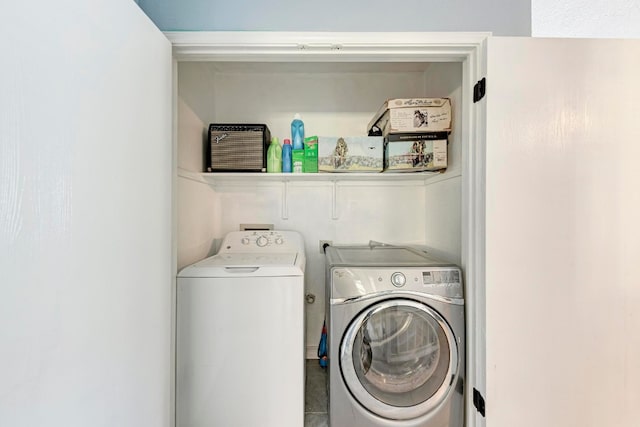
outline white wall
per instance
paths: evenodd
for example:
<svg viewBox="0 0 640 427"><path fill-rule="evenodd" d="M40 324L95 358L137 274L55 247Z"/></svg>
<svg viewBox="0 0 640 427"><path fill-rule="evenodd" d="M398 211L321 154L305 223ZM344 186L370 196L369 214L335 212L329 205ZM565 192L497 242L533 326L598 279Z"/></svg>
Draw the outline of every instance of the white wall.
<svg viewBox="0 0 640 427"><path fill-rule="evenodd" d="M0 213L0 426L114 427L168 426L170 418L170 347L171 243L168 231L171 227L170 78L170 45L131 0L63 0L52 2L3 2L0 32Z"/></svg>
<svg viewBox="0 0 640 427"><path fill-rule="evenodd" d="M640 38L640 2L636 0L531 0L532 37L586 37L609 38Z"/></svg>
<svg viewBox="0 0 640 427"><path fill-rule="evenodd" d="M467 31L490 31L497 35L525 36L530 34L530 0L460 0L446 1L424 0L405 0L399 3L386 0L350 1L329 0L321 1L302 1L290 0L274 2L254 0L221 1L199 0L139 0L139 5L162 30L255 30L282 31Z"/></svg>

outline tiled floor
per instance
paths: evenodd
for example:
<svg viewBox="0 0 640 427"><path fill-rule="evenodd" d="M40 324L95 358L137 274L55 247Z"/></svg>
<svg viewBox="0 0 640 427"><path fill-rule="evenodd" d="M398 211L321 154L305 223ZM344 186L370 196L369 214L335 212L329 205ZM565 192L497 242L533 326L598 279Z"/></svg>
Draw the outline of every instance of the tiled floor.
<svg viewBox="0 0 640 427"><path fill-rule="evenodd" d="M305 397L305 427L328 427L328 416L327 412L328 408L327 395L327 370L320 367L318 359L307 359L306 364Z"/></svg>

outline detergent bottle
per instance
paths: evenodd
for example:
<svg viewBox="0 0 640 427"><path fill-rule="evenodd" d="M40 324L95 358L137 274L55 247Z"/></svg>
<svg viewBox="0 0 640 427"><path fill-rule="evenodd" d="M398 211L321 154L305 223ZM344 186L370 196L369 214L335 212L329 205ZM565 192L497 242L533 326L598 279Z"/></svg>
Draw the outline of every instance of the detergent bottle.
<svg viewBox="0 0 640 427"><path fill-rule="evenodd" d="M289 139L285 139L282 148L282 173L288 173L292 172L292 148L291 143Z"/></svg>
<svg viewBox="0 0 640 427"><path fill-rule="evenodd" d="M267 151L267 173L278 173L282 171L282 150L279 144L279 141L277 137L273 137Z"/></svg>
<svg viewBox="0 0 640 427"><path fill-rule="evenodd" d="M323 368L327 367L328 363L327 348L327 336L326 319L323 323L320 342L319 343L318 350L317 352L320 366Z"/></svg>
<svg viewBox="0 0 640 427"><path fill-rule="evenodd" d="M304 141L304 124L301 118L300 114L296 113L293 120L291 124L291 137L293 145L293 150L302 150L304 147L303 143Z"/></svg>

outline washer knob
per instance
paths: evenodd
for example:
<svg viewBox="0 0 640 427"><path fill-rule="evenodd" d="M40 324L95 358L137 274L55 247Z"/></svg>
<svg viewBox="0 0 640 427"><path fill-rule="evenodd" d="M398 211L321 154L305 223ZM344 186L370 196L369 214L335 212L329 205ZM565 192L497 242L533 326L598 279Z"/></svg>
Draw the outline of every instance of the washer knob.
<svg viewBox="0 0 640 427"><path fill-rule="evenodd" d="M406 278L404 274L399 272L397 272L392 274L391 279L391 283L396 287L401 287L405 285L406 283Z"/></svg>
<svg viewBox="0 0 640 427"><path fill-rule="evenodd" d="M250 242L249 238L245 237L244 236L241 240L241 243L244 245L248 245Z"/></svg>
<svg viewBox="0 0 640 427"><path fill-rule="evenodd" d="M281 237L277 237L275 241L276 244L279 245L283 244L283 238Z"/></svg>
<svg viewBox="0 0 640 427"><path fill-rule="evenodd" d="M268 243L268 239L264 236L259 236L256 241L257 246L259 247L263 247L267 245Z"/></svg>

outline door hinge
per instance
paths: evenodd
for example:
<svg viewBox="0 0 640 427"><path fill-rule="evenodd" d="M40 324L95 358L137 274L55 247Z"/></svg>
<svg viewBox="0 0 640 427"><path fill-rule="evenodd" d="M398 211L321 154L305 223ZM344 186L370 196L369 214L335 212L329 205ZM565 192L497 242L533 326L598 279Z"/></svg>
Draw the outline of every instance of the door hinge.
<svg viewBox="0 0 640 427"><path fill-rule="evenodd" d="M473 93L473 102L475 103L479 101L485 96L486 90L486 78L483 77L482 79L477 82L474 86Z"/></svg>
<svg viewBox="0 0 640 427"><path fill-rule="evenodd" d="M476 389L474 387L473 392L473 403L478 412L484 417L485 417L485 401L483 397L480 392Z"/></svg>

